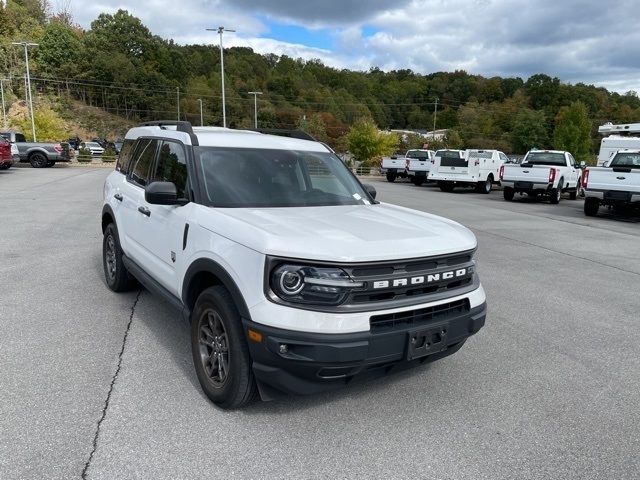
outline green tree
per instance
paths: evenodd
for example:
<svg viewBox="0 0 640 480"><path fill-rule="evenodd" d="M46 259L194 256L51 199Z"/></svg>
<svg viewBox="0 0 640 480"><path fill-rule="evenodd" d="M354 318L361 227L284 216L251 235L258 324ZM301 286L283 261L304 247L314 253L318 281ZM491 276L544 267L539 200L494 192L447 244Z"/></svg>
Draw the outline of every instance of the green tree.
<svg viewBox="0 0 640 480"><path fill-rule="evenodd" d="M73 28L59 21L52 21L45 28L44 34L39 43L39 47L34 52L34 57L39 63L43 71L55 75L62 75L67 77L71 77L75 74L80 57L82 45L78 32Z"/></svg>
<svg viewBox="0 0 640 480"><path fill-rule="evenodd" d="M581 102L574 102L570 106L561 108L555 120L554 141L555 148L571 152L578 161L588 161L591 154L591 142L590 138L591 128L591 124L588 117L586 106Z"/></svg>
<svg viewBox="0 0 640 480"><path fill-rule="evenodd" d="M325 123L323 119L318 113L307 116L303 116L297 123L297 128L311 135L318 141L322 142L327 143L328 138Z"/></svg>
<svg viewBox="0 0 640 480"><path fill-rule="evenodd" d="M366 165L370 165L374 159L382 156L389 155L396 151L400 140L396 134L381 132L375 124L371 120L365 119L357 122L351 127L347 135L347 146L356 161L359 161Z"/></svg>
<svg viewBox="0 0 640 480"><path fill-rule="evenodd" d="M34 115L34 120L36 131L37 139L44 142L49 141L53 142L60 141L69 137L69 133L64 122L54 111L47 107L40 107L35 110ZM28 141L32 141L32 134L31 121L25 116L12 119L12 126L23 132Z"/></svg>
<svg viewBox="0 0 640 480"><path fill-rule="evenodd" d="M523 109L515 117L511 134L511 139L514 152L519 153L524 153L534 147L542 148L548 145L548 138L546 124L546 117L544 112L527 109Z"/></svg>

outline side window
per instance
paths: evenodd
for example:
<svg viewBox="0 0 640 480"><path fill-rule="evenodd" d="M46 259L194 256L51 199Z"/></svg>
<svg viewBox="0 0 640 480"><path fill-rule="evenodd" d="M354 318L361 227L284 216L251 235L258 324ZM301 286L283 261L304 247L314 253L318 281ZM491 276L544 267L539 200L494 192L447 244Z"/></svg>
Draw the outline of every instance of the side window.
<svg viewBox="0 0 640 480"><path fill-rule="evenodd" d="M571 166L575 166L575 161L572 155L570 154L568 154L569 160Z"/></svg>
<svg viewBox="0 0 640 480"><path fill-rule="evenodd" d="M148 139L141 139L136 146L131 169L129 173L129 179L140 186L144 187L148 184L148 180L150 172L150 168L154 161L158 144L158 140Z"/></svg>
<svg viewBox="0 0 640 480"><path fill-rule="evenodd" d="M183 146L177 142L163 141L161 144L156 165L155 173L152 177L151 181L171 182L175 184L177 189L178 198L186 198L185 192L187 191L187 175L186 156Z"/></svg>
<svg viewBox="0 0 640 480"><path fill-rule="evenodd" d="M501 151L499 154L500 158L503 162L508 163L509 161L508 157L503 153Z"/></svg>
<svg viewBox="0 0 640 480"><path fill-rule="evenodd" d="M131 155L133 150L134 140L126 139L123 143L121 150L119 154L115 169L126 175L130 166Z"/></svg>

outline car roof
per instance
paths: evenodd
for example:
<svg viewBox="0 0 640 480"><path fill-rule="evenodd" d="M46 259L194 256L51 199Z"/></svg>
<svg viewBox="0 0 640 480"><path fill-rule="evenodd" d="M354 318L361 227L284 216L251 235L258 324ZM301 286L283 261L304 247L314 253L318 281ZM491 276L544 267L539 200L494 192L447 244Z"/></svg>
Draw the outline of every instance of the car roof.
<svg viewBox="0 0 640 480"><path fill-rule="evenodd" d="M221 127L197 127L193 126L193 133L197 137L199 146L209 147L248 148L326 152L330 151L323 144L319 142L275 135L265 134L249 130L239 130ZM189 138L188 134L176 130L175 126L141 126L132 128L127 132L126 139L134 139L146 136L170 138L184 141Z"/></svg>

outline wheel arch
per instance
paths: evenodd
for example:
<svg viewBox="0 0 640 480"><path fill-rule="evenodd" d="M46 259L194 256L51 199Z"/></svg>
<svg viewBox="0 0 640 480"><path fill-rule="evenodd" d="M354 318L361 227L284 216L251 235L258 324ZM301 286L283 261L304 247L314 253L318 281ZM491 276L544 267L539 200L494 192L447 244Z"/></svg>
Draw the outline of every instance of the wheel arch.
<svg viewBox="0 0 640 480"><path fill-rule="evenodd" d="M205 258L201 258L194 261L188 268L184 277L182 289L182 301L190 313L194 309L195 303L200 292L212 286L220 285L226 288L231 295L241 317L247 319L251 319L248 307L240 290L236 283L228 272L219 264L213 260Z"/></svg>
<svg viewBox="0 0 640 480"><path fill-rule="evenodd" d="M102 210L101 223L102 231L103 235L107 227L111 222L117 227L115 219L115 215L111 207L107 203Z"/></svg>
<svg viewBox="0 0 640 480"><path fill-rule="evenodd" d="M26 155L27 159L29 159L35 154L42 154L48 159L49 159L49 155L47 151L44 149L39 147L35 147L28 150L27 149Z"/></svg>

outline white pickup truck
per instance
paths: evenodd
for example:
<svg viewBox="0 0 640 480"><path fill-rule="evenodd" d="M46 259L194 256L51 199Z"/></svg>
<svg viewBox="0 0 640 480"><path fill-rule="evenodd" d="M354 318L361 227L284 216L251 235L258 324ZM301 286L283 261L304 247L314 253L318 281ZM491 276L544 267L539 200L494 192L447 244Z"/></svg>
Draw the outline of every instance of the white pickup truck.
<svg viewBox="0 0 640 480"><path fill-rule="evenodd" d="M406 160L404 156L399 156L393 155L389 157L383 157L381 168L381 173L386 175L387 182L394 182L398 178L407 178L406 164Z"/></svg>
<svg viewBox="0 0 640 480"><path fill-rule="evenodd" d="M457 186L474 186L479 193L489 194L493 185L497 181L500 168L509 159L504 153L496 150L469 150L465 152L456 150L445 150L436 152L436 158L429 174L429 180L437 181L441 191L450 192Z"/></svg>
<svg viewBox="0 0 640 480"><path fill-rule="evenodd" d="M559 203L563 192L569 192L571 200L576 199L579 191L581 179L581 168L585 165L577 165L574 158L569 152L546 150L530 150L520 164L506 164L500 167L499 177L504 189L504 199L508 201L513 200L515 193L526 194L534 197L545 195L550 197L550 203L555 204Z"/></svg>
<svg viewBox="0 0 640 480"><path fill-rule="evenodd" d="M408 175L411 180L416 186L420 186L426 181L436 153L432 150L418 149L413 150L408 150L405 156L405 167Z"/></svg>
<svg viewBox="0 0 640 480"><path fill-rule="evenodd" d="M633 150L627 149L618 151L606 167L593 167L586 170L583 177L582 184L585 190L585 196L584 211L586 216L596 216L601 205L618 207L625 206L640 206L640 150Z"/></svg>

